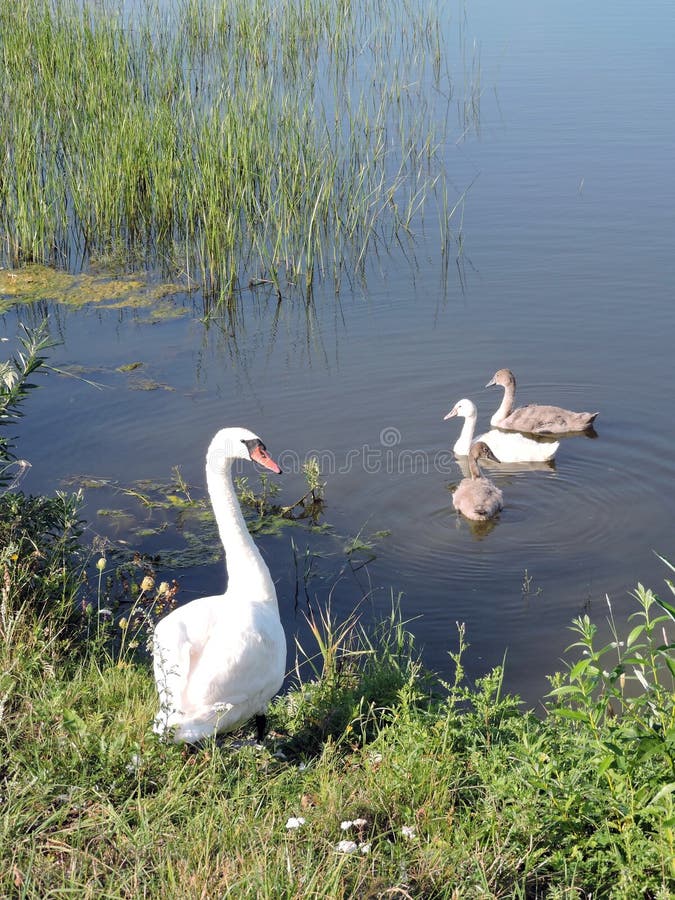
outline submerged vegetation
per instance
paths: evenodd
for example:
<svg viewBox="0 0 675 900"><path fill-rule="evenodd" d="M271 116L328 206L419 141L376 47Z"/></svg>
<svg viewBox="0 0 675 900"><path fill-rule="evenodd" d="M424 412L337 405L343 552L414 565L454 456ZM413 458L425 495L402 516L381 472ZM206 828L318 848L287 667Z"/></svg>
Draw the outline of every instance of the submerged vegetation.
<svg viewBox="0 0 675 900"><path fill-rule="evenodd" d="M188 284L199 283L205 296L230 297L241 281L308 288L317 273L332 276L338 289L343 272L359 271L371 244L388 244L408 229L433 192L439 217L442 251L448 239L448 193L439 152L452 91L447 72L440 3L318 0L212 2L208 0L138 3L29 0L18 8L14 0L0 0L0 91L2 116L0 198L0 248L6 264L45 263L76 270L94 256L126 258L129 264L157 265Z"/></svg>
<svg viewBox="0 0 675 900"><path fill-rule="evenodd" d="M30 264L15 270L0 270L0 314L23 303L32 303L40 301L53 301L77 308L93 302L106 308L130 307L143 308L150 307L156 310L161 301L184 291L181 285L153 282L143 274L110 276L101 274L81 273L75 275L38 264ZM186 310L179 310L173 302L174 315L185 314Z"/></svg>
<svg viewBox="0 0 675 900"><path fill-rule="evenodd" d="M120 485L108 479L73 475L66 484L91 491L103 489L114 492L115 497L123 500L124 506L100 507L96 513L124 535L123 546L111 538L98 538L99 549L111 550L116 555L130 556L128 538L140 543L151 539L155 541L153 556L166 567L181 568L218 562L222 556L222 547L210 501L203 491L196 492L184 479L179 467L174 466L171 480L164 482L143 479L127 485ZM264 473L259 474L257 488L246 475L235 479L239 500L248 511L247 526L252 533L277 534L288 525L300 524L318 533L330 527L320 521L323 512L325 483L320 480L317 458L311 457L302 465L307 490L293 503L282 506L274 500L281 488ZM169 548L160 548L155 542L168 534ZM185 547L176 549L177 538L183 539Z"/></svg>

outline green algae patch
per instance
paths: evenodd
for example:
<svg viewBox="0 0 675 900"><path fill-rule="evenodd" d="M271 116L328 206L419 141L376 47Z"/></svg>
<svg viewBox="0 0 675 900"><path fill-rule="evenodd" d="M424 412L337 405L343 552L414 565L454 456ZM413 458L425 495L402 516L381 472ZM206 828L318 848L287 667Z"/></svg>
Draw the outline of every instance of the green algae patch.
<svg viewBox="0 0 675 900"><path fill-rule="evenodd" d="M175 388L162 382L159 382L149 378L136 378L129 382L128 386L130 390L143 391L149 391L162 390L171 392L175 392Z"/></svg>
<svg viewBox="0 0 675 900"><path fill-rule="evenodd" d="M147 313L139 316L137 320L140 324L156 324L161 322L179 318L188 314L188 310L181 306L172 303L170 299L165 297L154 303Z"/></svg>
<svg viewBox="0 0 675 900"><path fill-rule="evenodd" d="M75 275L38 264L34 264L18 269L0 269L0 313L20 304L28 304L40 301L50 301L78 308L92 303L105 308L151 308L158 305L162 308L158 318L168 318L167 307L171 307L171 315L185 315L189 312L169 303L167 298L184 292L185 288L176 283L152 282L148 277L139 274L117 275L82 273Z"/></svg>

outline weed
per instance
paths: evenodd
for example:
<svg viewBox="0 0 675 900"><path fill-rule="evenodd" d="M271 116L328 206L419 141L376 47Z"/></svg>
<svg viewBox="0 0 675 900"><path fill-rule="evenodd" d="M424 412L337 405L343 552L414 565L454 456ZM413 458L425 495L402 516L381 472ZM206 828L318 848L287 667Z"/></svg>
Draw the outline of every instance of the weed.
<svg viewBox="0 0 675 900"><path fill-rule="evenodd" d="M16 354L14 358L0 363L0 426L5 426L9 423L17 420L23 415L21 405L35 384L29 381L31 376L45 365L46 358L43 353L54 344L48 333L47 319L35 330L31 331L21 326L23 332L20 338L21 349ZM16 460L11 439L0 434L0 493L14 488L29 464L24 460Z"/></svg>
<svg viewBox="0 0 675 900"><path fill-rule="evenodd" d="M249 530L254 532L275 533L287 523L305 522L312 527L317 526L325 505L324 492L326 483L322 481L318 460L313 457L305 462L302 467L308 490L298 499L289 505L280 505L273 502L280 490L278 483L272 480L264 473L258 475L260 487L257 491L252 488L247 476L236 478L235 483L240 502L256 512L258 519L248 522Z"/></svg>
<svg viewBox="0 0 675 900"><path fill-rule="evenodd" d="M532 595L536 596L540 596L543 592L541 587L537 587L534 591L532 587L534 579L532 575L531 576L526 568L523 575L523 579L521 587L521 592L523 599Z"/></svg>

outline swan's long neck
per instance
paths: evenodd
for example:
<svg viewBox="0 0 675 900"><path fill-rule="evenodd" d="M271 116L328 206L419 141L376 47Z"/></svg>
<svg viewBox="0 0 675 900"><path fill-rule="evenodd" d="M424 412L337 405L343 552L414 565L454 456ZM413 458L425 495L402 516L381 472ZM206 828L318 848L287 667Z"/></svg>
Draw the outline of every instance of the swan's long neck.
<svg viewBox="0 0 675 900"><path fill-rule="evenodd" d="M490 420L490 425L497 425L511 414L515 400L515 384L510 383L504 386L504 393L501 404Z"/></svg>
<svg viewBox="0 0 675 900"><path fill-rule="evenodd" d="M469 469L471 478L475 480L482 478L482 474L477 461L473 456L469 456Z"/></svg>
<svg viewBox="0 0 675 900"><path fill-rule="evenodd" d="M459 455L467 455L471 446L474 434L477 416L474 412L465 417L460 435L453 448L454 452Z"/></svg>
<svg viewBox="0 0 675 900"><path fill-rule="evenodd" d="M242 595L249 601L276 601L276 592L267 566L264 561L247 528L234 487L232 477L232 458L215 464L207 456L206 473L207 484L220 536L225 552L228 581L227 591Z"/></svg>

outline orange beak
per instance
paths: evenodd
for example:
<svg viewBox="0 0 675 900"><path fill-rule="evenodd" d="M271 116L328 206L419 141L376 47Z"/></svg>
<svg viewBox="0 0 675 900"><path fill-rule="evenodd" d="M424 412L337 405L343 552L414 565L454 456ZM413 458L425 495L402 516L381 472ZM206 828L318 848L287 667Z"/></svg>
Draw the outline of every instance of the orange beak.
<svg viewBox="0 0 675 900"><path fill-rule="evenodd" d="M251 459L266 468L277 474L281 474L282 470L276 462L269 455L266 450L262 445L259 445L250 450L250 455Z"/></svg>

